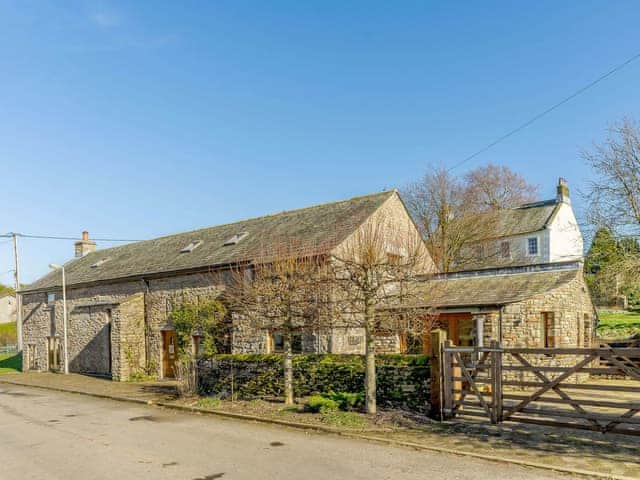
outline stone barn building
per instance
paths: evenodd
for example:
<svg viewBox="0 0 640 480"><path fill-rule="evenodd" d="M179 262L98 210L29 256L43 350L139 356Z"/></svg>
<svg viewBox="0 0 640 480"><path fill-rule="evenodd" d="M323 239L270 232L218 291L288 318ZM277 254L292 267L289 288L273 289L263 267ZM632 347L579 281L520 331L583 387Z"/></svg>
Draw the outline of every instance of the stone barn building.
<svg viewBox="0 0 640 480"><path fill-rule="evenodd" d="M394 190L120 246L99 251L86 233L75 246L75 258L64 265L67 279L68 329L70 371L108 376L121 381L146 371L160 378L172 377L177 356L177 336L171 318L174 305L219 297L231 280L232 271L257 259L261 250L290 239L305 245L313 245L315 254L328 260L342 249L356 232L371 222L382 222L391 244L400 235L420 235L398 193ZM495 338L505 346L558 347L590 346L594 337L595 314L582 274L582 237L570 204L566 182L559 182L557 199L527 205L502 212L495 231L481 243L473 269L437 275L428 253L413 285L423 307L438 314L433 324L446 329L454 343L461 345L482 345ZM60 271L54 271L21 290L23 310L23 365L26 370L44 371L61 369L63 322ZM296 353L364 353L364 331L355 327L301 333L294 341ZM230 353L270 353L280 351L282 339L280 332L253 329L247 321L231 316L224 351ZM409 337L406 332L379 329L375 344L379 352L429 353L428 334ZM398 257L399 251L388 251L389 258Z"/></svg>
<svg viewBox="0 0 640 480"><path fill-rule="evenodd" d="M498 340L504 347L547 348L591 347L594 341L595 329L595 312L583 275L581 262L568 262L564 263L503 268L478 272L461 272L439 275L435 278L427 278L414 284L425 308L433 308L437 313L433 321L433 327L444 328L455 345L463 346L488 346L491 340ZM430 352L430 335L424 335L417 344L417 351Z"/></svg>
<svg viewBox="0 0 640 480"><path fill-rule="evenodd" d="M558 181L556 198L527 204L495 213L493 228L484 238L467 247L464 253L464 269L459 265L450 272L417 280L414 286L423 305L438 314L433 323L447 330L449 339L461 346L488 345L489 340L499 340L505 347L587 347L592 345L595 335L596 314L583 274L583 238L571 204L567 182L562 178ZM429 335L421 339L405 340L400 344L414 347L414 351L429 352Z"/></svg>
<svg viewBox="0 0 640 480"><path fill-rule="evenodd" d="M176 359L176 333L171 320L172 306L178 302L218 297L229 282L233 268L250 262L266 247L293 239L301 245L313 245L315 254L329 257L362 226L374 221L383 223L390 238L403 233L420 236L398 193L394 190L204 229L129 244L99 251L86 233L75 246L75 258L65 265L68 312L68 335L70 371L103 375L124 381L137 372L149 371L160 378L171 377ZM26 370L60 370L62 362L63 315L60 271L53 271L22 290L24 351L22 361ZM364 353L364 333L358 329L344 329L327 332L310 332L297 343L299 351L337 353ZM278 350L281 340L278 332L256 331L234 317L227 345L227 353L269 353ZM424 265L423 274L434 269L430 260Z"/></svg>

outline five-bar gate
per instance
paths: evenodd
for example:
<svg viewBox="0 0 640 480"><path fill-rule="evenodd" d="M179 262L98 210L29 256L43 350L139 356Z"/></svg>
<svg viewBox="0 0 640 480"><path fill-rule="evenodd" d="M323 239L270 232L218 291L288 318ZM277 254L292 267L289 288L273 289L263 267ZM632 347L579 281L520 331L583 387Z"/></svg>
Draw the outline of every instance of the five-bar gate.
<svg viewBox="0 0 640 480"><path fill-rule="evenodd" d="M442 347L442 397L444 417L474 417L497 423L509 421L576 428L599 431L640 435L640 348L502 348L495 342L489 347L457 347L449 342ZM626 380L614 380L600 378L622 374Z"/></svg>

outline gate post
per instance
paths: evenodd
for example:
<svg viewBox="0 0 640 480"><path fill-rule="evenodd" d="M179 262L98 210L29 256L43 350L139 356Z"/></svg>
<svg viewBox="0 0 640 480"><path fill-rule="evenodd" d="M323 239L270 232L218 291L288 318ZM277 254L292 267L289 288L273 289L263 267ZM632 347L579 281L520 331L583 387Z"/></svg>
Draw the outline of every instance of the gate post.
<svg viewBox="0 0 640 480"><path fill-rule="evenodd" d="M430 416L441 421L444 419L443 411L444 407L444 393L443 374L444 356L443 347L448 333L442 329L436 329L430 332L430 354L431 358L430 365Z"/></svg>
<svg viewBox="0 0 640 480"><path fill-rule="evenodd" d="M493 339L490 344L492 360L492 398L491 421L494 425L502 422L503 411L502 398L502 350L499 342Z"/></svg>
<svg viewBox="0 0 640 480"><path fill-rule="evenodd" d="M451 340L447 340L442 347L443 351L443 420L451 419L454 415L453 405L454 401L453 389L454 385L453 378L454 369L453 364L453 353L445 350L445 347L452 348L454 345Z"/></svg>

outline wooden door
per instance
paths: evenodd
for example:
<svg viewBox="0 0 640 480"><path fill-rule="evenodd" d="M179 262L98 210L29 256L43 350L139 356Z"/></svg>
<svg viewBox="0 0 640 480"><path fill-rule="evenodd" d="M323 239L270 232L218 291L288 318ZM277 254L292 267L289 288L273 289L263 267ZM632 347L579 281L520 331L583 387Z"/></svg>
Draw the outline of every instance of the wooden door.
<svg viewBox="0 0 640 480"><path fill-rule="evenodd" d="M177 357L176 332L173 330L162 331L163 341L163 378L175 378L175 365Z"/></svg>
<svg viewBox="0 0 640 480"><path fill-rule="evenodd" d="M459 346L472 346L469 338L472 332L473 327L472 322L472 314L465 312L461 312L459 313L444 313L439 315L439 318L444 326L448 333L448 338L453 341L454 345Z"/></svg>

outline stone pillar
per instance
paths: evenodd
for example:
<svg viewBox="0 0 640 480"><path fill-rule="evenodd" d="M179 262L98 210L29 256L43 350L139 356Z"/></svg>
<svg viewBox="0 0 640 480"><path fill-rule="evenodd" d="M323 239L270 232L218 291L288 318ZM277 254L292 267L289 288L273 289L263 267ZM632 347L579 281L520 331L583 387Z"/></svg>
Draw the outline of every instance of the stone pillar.
<svg viewBox="0 0 640 480"><path fill-rule="evenodd" d="M443 407L442 374L443 361L442 354L442 348L446 341L447 337L447 332L442 329L435 329L430 332L430 405L430 417L443 421L442 412Z"/></svg>

